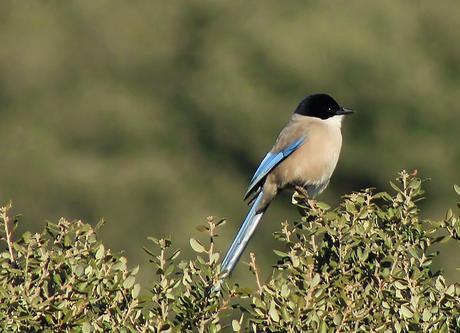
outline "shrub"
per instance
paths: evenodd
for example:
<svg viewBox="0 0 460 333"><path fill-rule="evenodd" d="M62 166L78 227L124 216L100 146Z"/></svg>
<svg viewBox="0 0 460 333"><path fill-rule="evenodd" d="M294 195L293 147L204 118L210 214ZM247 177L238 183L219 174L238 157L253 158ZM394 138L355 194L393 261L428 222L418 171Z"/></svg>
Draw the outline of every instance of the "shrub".
<svg viewBox="0 0 460 333"><path fill-rule="evenodd" d="M225 222L208 218L207 224L198 227L206 236L206 240L190 239L190 245L197 255L193 260L180 260L181 252L173 249L170 240L150 238L153 248L146 248L157 277L150 287L150 294L144 297L146 302L139 302L140 285L134 282L137 269L127 270L125 258L110 253L96 238L95 229L86 224L62 220L56 225L49 224L44 233L33 235L26 232L18 242L11 242L7 207L2 208L0 216L7 248L1 255L0 320L3 330L16 332L61 331L101 332L106 330L141 332L218 332L224 329L245 332L460 332L460 285L447 283L441 272L434 270L431 264L437 254L431 247L439 242L460 241L460 215L450 210L441 221L421 220L417 203L422 196L421 179L402 171L397 184L392 184L394 195L368 189L345 196L342 203L334 209L323 203L307 199L300 189L292 198L302 217L293 223L284 222L275 237L280 243L280 249L274 251L280 257L270 277L264 280L259 276L255 255L251 253L249 266L258 287L254 290L242 288L227 279L219 291L211 290L219 279L219 253L215 251L216 230Z"/></svg>
<svg viewBox="0 0 460 333"><path fill-rule="evenodd" d="M62 219L56 224L48 223L44 232L40 234L24 233L19 241L12 243L9 228L8 206L0 209L0 218L5 230L4 236L8 243L8 250L0 254L0 322L2 332L61 332L72 331L77 327L81 332L108 331L115 327L123 327L127 331L141 331L144 325L137 298L141 286L135 283L135 275L138 269L128 270L126 258L114 255L97 240L95 233L100 225L94 229L88 224L77 221L72 223Z"/></svg>
<svg viewBox="0 0 460 333"><path fill-rule="evenodd" d="M403 173L399 179L402 188L392 185L397 194L393 197L385 193L374 193L368 190L345 196L343 203L332 211L327 205L309 200L300 194L293 198L304 215L300 221L291 225L284 222L282 230L274 236L284 244L286 252L277 252L281 258L276 267L276 273L268 282L258 288L257 295L252 298L249 325L255 331L298 332L312 331L327 332L435 332L460 331L460 285L448 285L441 273L432 270L431 263L436 254L431 252L429 247L450 237L460 241L460 220L450 211L442 222L421 221L416 203L422 193L420 180Z"/></svg>

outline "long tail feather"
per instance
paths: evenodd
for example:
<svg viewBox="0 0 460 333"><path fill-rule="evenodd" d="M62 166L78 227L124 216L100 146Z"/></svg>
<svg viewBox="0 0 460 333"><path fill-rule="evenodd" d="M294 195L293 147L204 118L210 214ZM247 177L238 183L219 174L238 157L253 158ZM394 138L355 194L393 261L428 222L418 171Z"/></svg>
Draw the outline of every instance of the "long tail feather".
<svg viewBox="0 0 460 333"><path fill-rule="evenodd" d="M261 201L262 200L263 192L260 192L254 202L252 206L241 225L239 230L228 251L222 263L221 268L221 275L222 279L228 276L232 271L239 259L247 245L257 226L263 216L264 212L256 213L256 209Z"/></svg>

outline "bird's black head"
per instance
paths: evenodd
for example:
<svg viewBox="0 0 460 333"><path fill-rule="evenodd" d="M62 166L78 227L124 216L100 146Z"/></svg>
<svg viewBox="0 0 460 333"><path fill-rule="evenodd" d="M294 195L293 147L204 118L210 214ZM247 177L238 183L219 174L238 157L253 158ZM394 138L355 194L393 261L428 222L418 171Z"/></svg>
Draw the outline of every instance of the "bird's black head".
<svg viewBox="0 0 460 333"><path fill-rule="evenodd" d="M324 120L337 115L344 115L352 113L353 111L346 109L342 107L329 95L320 93L321 94L313 94L308 96L303 99L295 110L294 113L301 115L319 118Z"/></svg>

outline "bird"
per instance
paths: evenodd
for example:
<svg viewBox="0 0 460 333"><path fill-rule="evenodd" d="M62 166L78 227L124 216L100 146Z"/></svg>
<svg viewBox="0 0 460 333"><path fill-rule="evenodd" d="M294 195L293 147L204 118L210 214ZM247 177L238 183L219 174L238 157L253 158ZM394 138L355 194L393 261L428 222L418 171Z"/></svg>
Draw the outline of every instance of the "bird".
<svg viewBox="0 0 460 333"><path fill-rule="evenodd" d="M282 129L273 146L260 163L251 180L244 196L245 200L250 198L249 203L251 207L240 227L221 264L220 277L220 282L230 275L246 247L268 207L274 198L283 190L292 190L298 187L304 188L309 197L313 198L320 194L327 186L338 162L342 144L341 126L344 117L354 112L351 110L340 106L334 98L324 93L309 94L298 104L286 126Z"/></svg>

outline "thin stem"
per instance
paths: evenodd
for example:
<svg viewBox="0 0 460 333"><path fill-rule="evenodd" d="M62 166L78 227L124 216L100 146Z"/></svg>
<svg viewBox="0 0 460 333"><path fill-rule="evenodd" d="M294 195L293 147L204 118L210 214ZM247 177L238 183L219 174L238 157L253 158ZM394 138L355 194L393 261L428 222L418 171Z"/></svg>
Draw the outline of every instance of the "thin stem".
<svg viewBox="0 0 460 333"><path fill-rule="evenodd" d="M256 265L256 260L255 255L252 251L250 254L251 263L250 261L250 267L253 269L256 280L257 285L259 294L262 294L262 286L260 282L259 274Z"/></svg>
<svg viewBox="0 0 460 333"><path fill-rule="evenodd" d="M209 216L207 219L209 227L210 246L209 248L208 255L208 261L209 265L212 265L212 258L214 251L214 238L215 234L214 231L215 227L215 223L213 221L213 217Z"/></svg>
<svg viewBox="0 0 460 333"><path fill-rule="evenodd" d="M9 228L10 219L7 213L8 211L11 207L11 203L10 202L7 206L3 207L0 208L0 215L1 219L3 219L6 237L6 241L7 243L10 256L10 262L13 263L15 262L15 255L13 249L12 233Z"/></svg>

